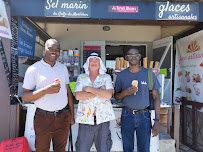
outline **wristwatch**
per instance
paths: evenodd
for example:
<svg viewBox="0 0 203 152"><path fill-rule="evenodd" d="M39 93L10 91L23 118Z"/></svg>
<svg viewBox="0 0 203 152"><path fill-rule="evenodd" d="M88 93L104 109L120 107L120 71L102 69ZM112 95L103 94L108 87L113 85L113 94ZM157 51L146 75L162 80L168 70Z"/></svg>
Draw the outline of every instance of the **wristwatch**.
<svg viewBox="0 0 203 152"><path fill-rule="evenodd" d="M159 122L161 120L156 118L152 120L157 121Z"/></svg>

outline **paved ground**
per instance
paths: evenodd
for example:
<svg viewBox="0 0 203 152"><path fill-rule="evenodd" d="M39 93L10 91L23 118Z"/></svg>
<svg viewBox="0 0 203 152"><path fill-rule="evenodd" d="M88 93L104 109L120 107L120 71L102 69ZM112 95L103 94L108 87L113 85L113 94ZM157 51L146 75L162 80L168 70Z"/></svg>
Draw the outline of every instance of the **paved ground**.
<svg viewBox="0 0 203 152"><path fill-rule="evenodd" d="M180 144L180 152L197 152L193 150L186 146L181 143Z"/></svg>

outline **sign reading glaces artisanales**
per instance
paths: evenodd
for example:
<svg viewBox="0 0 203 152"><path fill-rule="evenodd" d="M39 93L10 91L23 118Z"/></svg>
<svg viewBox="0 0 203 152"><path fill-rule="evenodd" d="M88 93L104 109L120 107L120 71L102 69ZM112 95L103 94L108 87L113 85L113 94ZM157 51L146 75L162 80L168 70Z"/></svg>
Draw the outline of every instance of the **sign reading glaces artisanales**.
<svg viewBox="0 0 203 152"><path fill-rule="evenodd" d="M194 21L199 20L199 4L194 2L192 3L171 3L168 1L166 2L156 2L155 9L155 19L160 20L185 20Z"/></svg>

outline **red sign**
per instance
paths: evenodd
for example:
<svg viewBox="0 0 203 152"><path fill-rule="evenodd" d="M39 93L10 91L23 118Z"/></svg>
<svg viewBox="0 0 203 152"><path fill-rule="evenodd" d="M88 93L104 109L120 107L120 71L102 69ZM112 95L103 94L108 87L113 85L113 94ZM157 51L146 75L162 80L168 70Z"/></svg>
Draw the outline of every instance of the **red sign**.
<svg viewBox="0 0 203 152"><path fill-rule="evenodd" d="M159 73L159 69L152 69L152 70L156 76L157 73L158 75Z"/></svg>
<svg viewBox="0 0 203 152"><path fill-rule="evenodd" d="M100 51L101 50L101 46L83 46L83 50L86 51Z"/></svg>
<svg viewBox="0 0 203 152"><path fill-rule="evenodd" d="M139 13L138 7L139 8L138 6L111 6L113 5L109 6L109 12L122 13Z"/></svg>
<svg viewBox="0 0 203 152"><path fill-rule="evenodd" d="M31 152L31 150L28 143L27 139L24 137L19 137L17 138L9 139L2 141L1 145L0 146L0 152Z"/></svg>

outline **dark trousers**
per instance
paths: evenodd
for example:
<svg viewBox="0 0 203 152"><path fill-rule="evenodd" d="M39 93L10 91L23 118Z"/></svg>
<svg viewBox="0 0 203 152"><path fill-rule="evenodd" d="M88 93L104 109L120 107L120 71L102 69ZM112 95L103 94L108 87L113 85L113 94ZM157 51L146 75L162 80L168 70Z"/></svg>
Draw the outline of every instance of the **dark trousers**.
<svg viewBox="0 0 203 152"><path fill-rule="evenodd" d="M53 148L55 152L65 152L65 149L67 142L70 126L71 115L70 112L64 111L61 113L56 115L52 114L40 113L42 112L36 111L34 119L35 139L35 144L36 152L49 152L51 139L52 139L53 143Z"/></svg>
<svg viewBox="0 0 203 152"><path fill-rule="evenodd" d="M90 150L93 144L94 141L97 152L110 152L112 146L111 133L109 128L110 126L110 122L105 122L103 123L98 125L94 124L96 125L79 124L78 137L77 136L76 147L76 152L90 152Z"/></svg>

